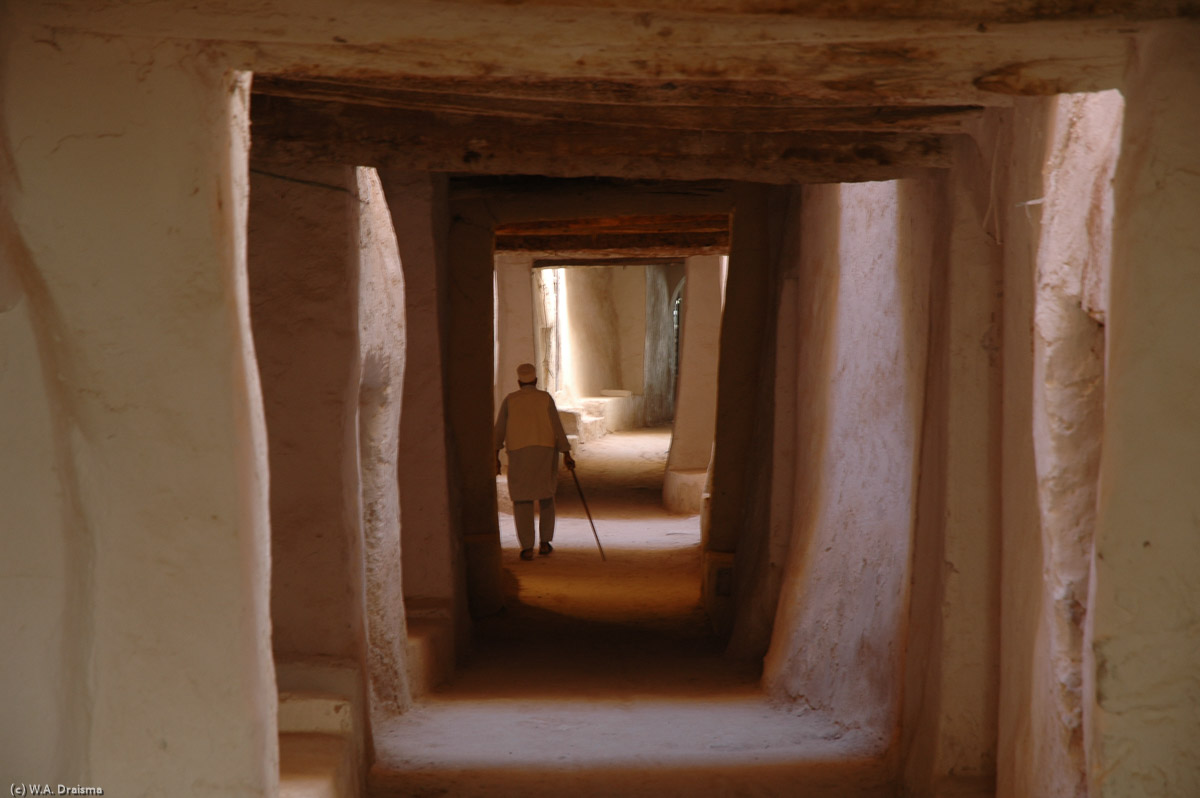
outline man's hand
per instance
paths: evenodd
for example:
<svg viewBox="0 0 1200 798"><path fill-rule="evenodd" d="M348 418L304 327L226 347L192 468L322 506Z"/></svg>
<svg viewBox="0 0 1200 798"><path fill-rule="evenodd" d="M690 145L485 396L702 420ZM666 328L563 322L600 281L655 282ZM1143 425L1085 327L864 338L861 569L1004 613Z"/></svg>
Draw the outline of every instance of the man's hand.
<svg viewBox="0 0 1200 798"><path fill-rule="evenodd" d="M575 461L570 452L566 452L564 458L564 462L566 466L569 470L574 470L576 465Z"/></svg>

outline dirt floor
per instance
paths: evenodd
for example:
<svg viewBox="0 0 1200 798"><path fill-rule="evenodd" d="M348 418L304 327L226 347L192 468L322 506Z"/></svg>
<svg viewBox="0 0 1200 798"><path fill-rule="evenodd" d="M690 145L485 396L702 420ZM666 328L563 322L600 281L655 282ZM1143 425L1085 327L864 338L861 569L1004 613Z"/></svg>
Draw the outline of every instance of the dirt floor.
<svg viewBox="0 0 1200 798"><path fill-rule="evenodd" d="M377 762L371 776L372 796L620 796L707 795L889 796L878 743L797 706L772 705L759 691L757 663L737 663L722 656L722 643L711 635L700 601L699 517L670 515L660 507L669 429L656 429L612 434L577 448L578 471L608 561L602 561L572 480L565 471L560 479L554 554L521 562L503 477L498 481L508 607L501 615L476 621L474 647L453 681L376 735Z"/></svg>

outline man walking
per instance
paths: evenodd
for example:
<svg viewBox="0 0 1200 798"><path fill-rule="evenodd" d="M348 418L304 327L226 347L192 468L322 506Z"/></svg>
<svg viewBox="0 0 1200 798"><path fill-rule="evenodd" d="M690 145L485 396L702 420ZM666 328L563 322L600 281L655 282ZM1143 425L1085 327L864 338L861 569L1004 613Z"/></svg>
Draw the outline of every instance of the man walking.
<svg viewBox="0 0 1200 798"><path fill-rule="evenodd" d="M496 453L496 474L500 473L499 451L507 447L509 463L508 486L514 509L514 519L521 548L521 560L532 560L534 539L534 501L539 502L540 530L539 555L551 554L555 519L554 497L557 485L559 451L565 453L564 463L572 470L576 465L553 398L547 391L538 390L535 366L525 363L517 367L519 390L508 394L502 402L494 429L494 449Z"/></svg>

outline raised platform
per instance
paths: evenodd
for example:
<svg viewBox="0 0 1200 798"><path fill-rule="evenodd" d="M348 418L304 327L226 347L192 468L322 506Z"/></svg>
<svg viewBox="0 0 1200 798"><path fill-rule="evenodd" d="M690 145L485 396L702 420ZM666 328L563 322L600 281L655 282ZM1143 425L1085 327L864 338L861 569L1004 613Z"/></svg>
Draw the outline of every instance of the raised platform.
<svg viewBox="0 0 1200 798"><path fill-rule="evenodd" d="M665 472L663 490L663 505L669 512L682 514L697 514L702 511L704 496L708 473L706 469L669 469Z"/></svg>
<svg viewBox="0 0 1200 798"><path fill-rule="evenodd" d="M455 660L453 618L437 616L422 617L410 613L406 620L407 636L407 657L410 694L415 699L428 693L451 677L453 673Z"/></svg>
<svg viewBox="0 0 1200 798"><path fill-rule="evenodd" d="M566 433L570 436L576 436L580 442L589 442L612 432L644 427L644 396L634 395L628 390L609 389L600 396L580 397L577 405L560 407L559 412Z"/></svg>
<svg viewBox="0 0 1200 798"><path fill-rule="evenodd" d="M280 693L277 713L280 753L280 798L357 798L362 792L365 767L365 743L363 736L360 675L351 662L327 658L299 658L276 660L276 677Z"/></svg>
<svg viewBox="0 0 1200 798"><path fill-rule="evenodd" d="M329 734L307 733L280 734L280 779L279 798L358 798L360 793L351 743L345 736Z"/></svg>

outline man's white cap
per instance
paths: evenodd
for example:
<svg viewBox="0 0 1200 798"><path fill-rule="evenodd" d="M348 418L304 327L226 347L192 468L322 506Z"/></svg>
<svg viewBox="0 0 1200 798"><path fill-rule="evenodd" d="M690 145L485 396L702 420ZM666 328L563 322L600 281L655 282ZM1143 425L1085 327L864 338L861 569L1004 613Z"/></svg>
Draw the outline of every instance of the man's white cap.
<svg viewBox="0 0 1200 798"><path fill-rule="evenodd" d="M527 383L536 381L536 370L533 364L527 363L522 363L517 368L517 372L518 382Z"/></svg>

